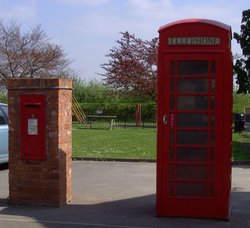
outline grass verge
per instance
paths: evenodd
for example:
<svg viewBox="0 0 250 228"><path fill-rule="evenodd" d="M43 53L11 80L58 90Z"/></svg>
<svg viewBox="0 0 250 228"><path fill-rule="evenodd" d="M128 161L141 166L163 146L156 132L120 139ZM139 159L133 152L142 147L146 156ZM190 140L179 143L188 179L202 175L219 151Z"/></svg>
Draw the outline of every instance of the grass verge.
<svg viewBox="0 0 250 228"><path fill-rule="evenodd" d="M107 129L106 130L100 129L85 129L73 128L73 140L72 144L73 148L73 156L76 157L92 158L101 159L105 160L107 158L130 159L156 159L156 129L139 129L135 128L121 129L118 128L113 130ZM239 133L233 133L233 142L232 155L234 161L250 161L250 133L245 131Z"/></svg>
<svg viewBox="0 0 250 228"><path fill-rule="evenodd" d="M109 158L142 159L156 159L156 129L116 129L112 130L92 129L80 129L74 128L72 133L73 135L73 140L72 144L73 148L73 156L76 157L94 158L101 159Z"/></svg>
<svg viewBox="0 0 250 228"><path fill-rule="evenodd" d="M240 160L241 161L249 161L250 159L250 133L246 131L244 131L240 133L233 133L233 146L232 151L233 149L233 160L236 161Z"/></svg>

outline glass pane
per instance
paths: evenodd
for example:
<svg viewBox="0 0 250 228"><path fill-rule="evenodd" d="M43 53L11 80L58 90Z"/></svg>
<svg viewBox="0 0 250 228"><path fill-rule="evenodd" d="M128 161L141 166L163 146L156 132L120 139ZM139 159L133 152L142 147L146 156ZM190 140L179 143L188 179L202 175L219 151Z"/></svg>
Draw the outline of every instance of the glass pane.
<svg viewBox="0 0 250 228"><path fill-rule="evenodd" d="M171 63L170 67L171 69L170 68L170 73L171 77L174 77L175 73L175 61L171 61L170 65Z"/></svg>
<svg viewBox="0 0 250 228"><path fill-rule="evenodd" d="M178 131L177 132L177 144L182 145L207 145L208 143L208 132L206 131L188 131L180 130Z"/></svg>
<svg viewBox="0 0 250 228"><path fill-rule="evenodd" d="M174 130L170 130L170 143L173 144L174 144Z"/></svg>
<svg viewBox="0 0 250 228"><path fill-rule="evenodd" d="M215 141L215 132L214 131L210 131L210 144L213 145L214 145Z"/></svg>
<svg viewBox="0 0 250 228"><path fill-rule="evenodd" d="M207 110L208 108L208 98L205 96L178 96L178 110Z"/></svg>
<svg viewBox="0 0 250 228"><path fill-rule="evenodd" d="M195 61L191 61L187 60L189 61L179 61L178 68L178 75L181 76L207 76L208 74L208 61L204 60Z"/></svg>
<svg viewBox="0 0 250 228"><path fill-rule="evenodd" d="M173 93L175 90L175 80L176 79L172 78L170 80L170 91Z"/></svg>
<svg viewBox="0 0 250 228"><path fill-rule="evenodd" d="M207 93L208 91L208 79L191 79L179 78L178 81L178 92L181 93Z"/></svg>
<svg viewBox="0 0 250 228"><path fill-rule="evenodd" d="M215 79L212 79L211 82L211 91L214 95L215 91Z"/></svg>
<svg viewBox="0 0 250 228"><path fill-rule="evenodd" d="M212 77L215 77L216 75L216 63L217 62L213 61L211 63L211 69Z"/></svg>
<svg viewBox="0 0 250 228"><path fill-rule="evenodd" d="M177 165L176 172L176 176L177 180L207 180L208 177L207 166L197 165L198 166L184 165Z"/></svg>
<svg viewBox="0 0 250 228"><path fill-rule="evenodd" d="M2 106L3 111L8 118L8 106Z"/></svg>
<svg viewBox="0 0 250 228"><path fill-rule="evenodd" d="M5 123L4 115L2 111L1 110L0 108L0 125L4 125Z"/></svg>
<svg viewBox="0 0 250 228"><path fill-rule="evenodd" d="M173 112L175 104L174 100L174 96L170 96L170 108Z"/></svg>
<svg viewBox="0 0 250 228"><path fill-rule="evenodd" d="M170 162L173 163L174 161L174 147L170 147Z"/></svg>
<svg viewBox="0 0 250 228"><path fill-rule="evenodd" d="M176 195L179 196L199 197L206 196L207 194L207 184L205 183L193 183L177 182L176 187Z"/></svg>
<svg viewBox="0 0 250 228"><path fill-rule="evenodd" d="M179 162L206 162L208 158L207 155L208 149L206 148L177 148L176 151L176 161Z"/></svg>
<svg viewBox="0 0 250 228"><path fill-rule="evenodd" d="M212 164L210 167L210 180L214 180L214 166Z"/></svg>
<svg viewBox="0 0 250 228"><path fill-rule="evenodd" d="M214 160L214 148L212 146L210 149L210 161L213 162Z"/></svg>
<svg viewBox="0 0 250 228"><path fill-rule="evenodd" d="M208 116L207 114L203 114L187 113L178 113L177 118L177 126L180 127L185 127L189 128L193 127L202 128L207 128L208 126Z"/></svg>
<svg viewBox="0 0 250 228"><path fill-rule="evenodd" d="M214 182L210 183L210 191L209 195L210 197L214 196L214 183L212 183Z"/></svg>
<svg viewBox="0 0 250 228"><path fill-rule="evenodd" d="M174 186L173 182L169 182L169 195L172 196L174 195Z"/></svg>
<svg viewBox="0 0 250 228"><path fill-rule="evenodd" d="M170 167L169 177L171 181L174 179L174 167L172 164Z"/></svg>
<svg viewBox="0 0 250 228"><path fill-rule="evenodd" d="M213 96L211 96L211 110L213 110L214 112L215 108L215 97Z"/></svg>
<svg viewBox="0 0 250 228"><path fill-rule="evenodd" d="M210 116L210 127L213 128L215 127L215 116L216 115L212 114Z"/></svg>

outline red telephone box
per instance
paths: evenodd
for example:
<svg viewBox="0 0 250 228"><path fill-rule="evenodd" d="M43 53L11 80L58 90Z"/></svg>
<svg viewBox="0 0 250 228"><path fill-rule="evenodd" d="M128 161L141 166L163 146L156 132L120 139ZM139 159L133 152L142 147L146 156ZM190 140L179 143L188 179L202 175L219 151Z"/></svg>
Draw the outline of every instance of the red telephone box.
<svg viewBox="0 0 250 228"><path fill-rule="evenodd" d="M229 26L213 20L197 19L189 19L175 22L159 28L158 80L158 124L157 147L157 215L164 216L218 218L227 219L229 214L229 206L231 182L231 165L232 117L231 113L232 107L232 58L230 45L231 41L231 30Z"/></svg>

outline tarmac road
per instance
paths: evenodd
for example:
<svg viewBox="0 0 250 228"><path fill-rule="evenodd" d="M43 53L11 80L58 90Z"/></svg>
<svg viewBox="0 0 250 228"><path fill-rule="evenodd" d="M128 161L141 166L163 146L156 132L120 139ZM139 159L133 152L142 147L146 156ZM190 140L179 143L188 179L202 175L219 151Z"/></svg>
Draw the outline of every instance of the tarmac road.
<svg viewBox="0 0 250 228"><path fill-rule="evenodd" d="M156 167L155 163L131 162L107 162L85 161L74 161L72 168L72 177L73 199L70 205L60 208L36 206L15 206L7 204L8 190L8 169L0 170L0 228L17 228L58 227L115 227L119 228L136 227L215 227L250 227L250 165L235 166L233 167L231 203L231 213L229 221L202 219L170 218L159 218L155 216L155 197Z"/></svg>

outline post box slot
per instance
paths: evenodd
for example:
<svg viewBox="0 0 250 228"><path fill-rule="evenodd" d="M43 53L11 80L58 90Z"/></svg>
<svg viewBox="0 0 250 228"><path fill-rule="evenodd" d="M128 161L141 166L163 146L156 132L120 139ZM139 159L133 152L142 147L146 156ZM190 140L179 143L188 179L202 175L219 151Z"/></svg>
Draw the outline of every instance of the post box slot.
<svg viewBox="0 0 250 228"><path fill-rule="evenodd" d="M24 106L28 108L37 108L41 106L43 104L39 103L24 103Z"/></svg>

